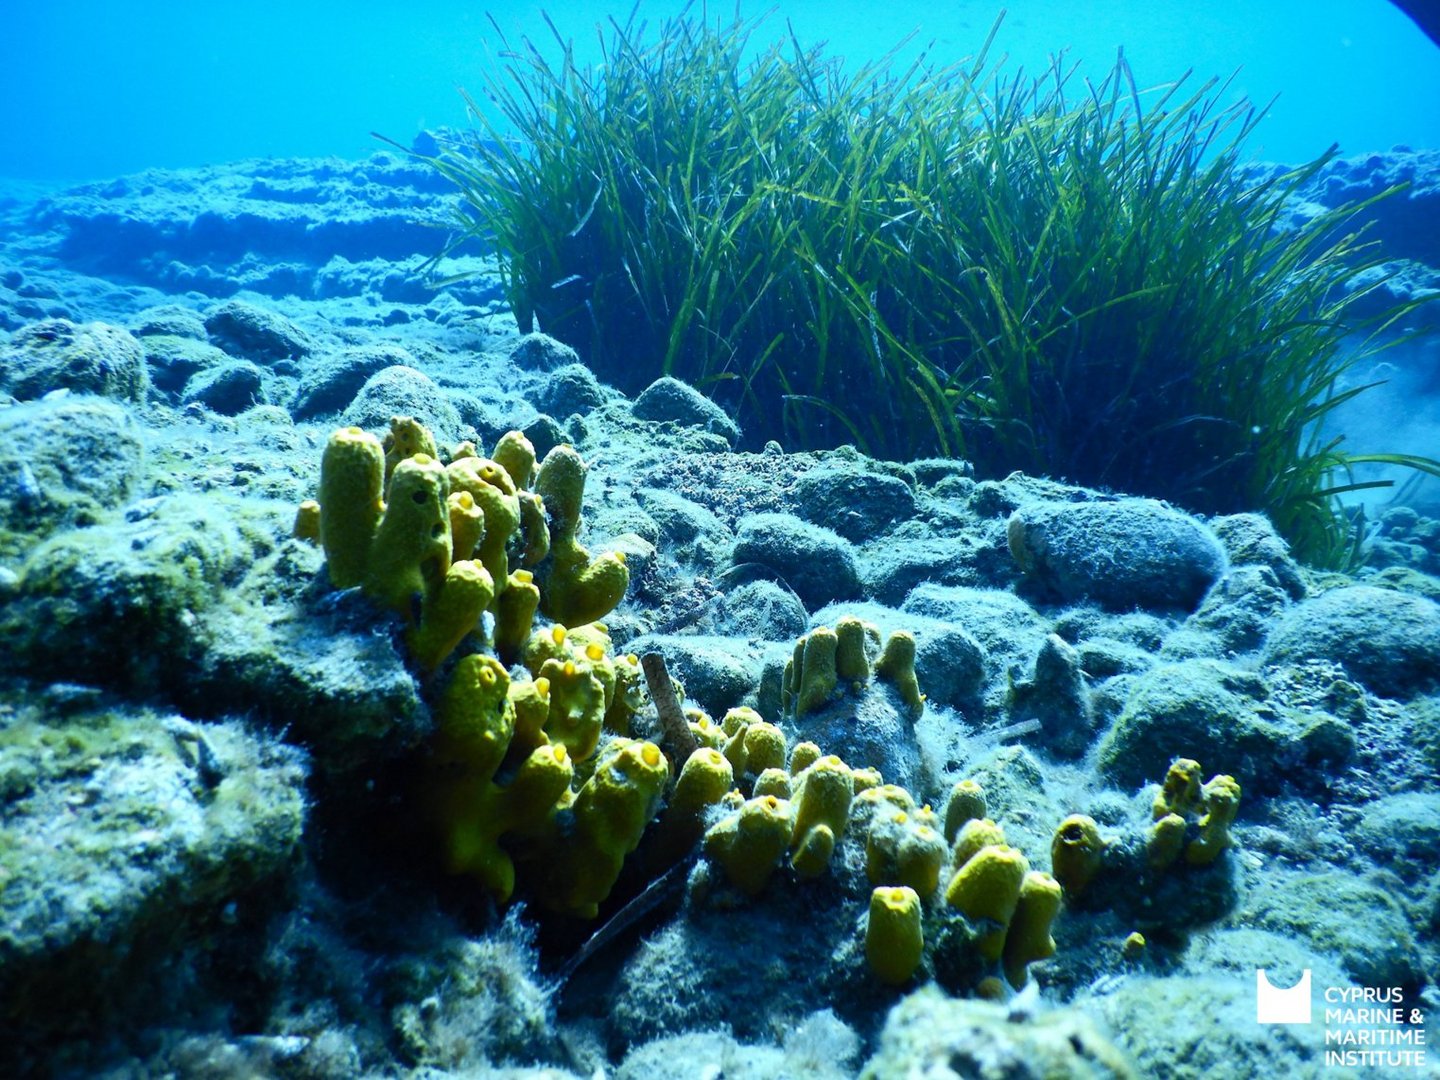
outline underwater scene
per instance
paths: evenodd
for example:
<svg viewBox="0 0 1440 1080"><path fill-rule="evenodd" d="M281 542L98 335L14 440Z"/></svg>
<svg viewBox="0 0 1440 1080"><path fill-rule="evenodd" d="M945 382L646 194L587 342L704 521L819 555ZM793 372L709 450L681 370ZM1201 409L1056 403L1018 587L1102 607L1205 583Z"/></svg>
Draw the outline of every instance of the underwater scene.
<svg viewBox="0 0 1440 1080"><path fill-rule="evenodd" d="M1422 0L873 4L567 0L544 4L10 0L0 23L0 1078L519 1078L592 1080L1440 1078L1440 15Z"/></svg>

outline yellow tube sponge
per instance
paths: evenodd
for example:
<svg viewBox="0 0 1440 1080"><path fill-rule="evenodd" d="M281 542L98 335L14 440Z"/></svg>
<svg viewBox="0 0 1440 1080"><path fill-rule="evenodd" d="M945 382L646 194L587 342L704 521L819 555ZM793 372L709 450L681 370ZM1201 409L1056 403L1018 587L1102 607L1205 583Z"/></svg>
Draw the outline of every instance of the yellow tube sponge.
<svg viewBox="0 0 1440 1080"><path fill-rule="evenodd" d="M437 732L433 750L431 780L427 787L431 816L442 835L445 866L451 872L472 875L501 902L507 901L514 887L514 868L507 854L499 847L494 776L506 754L513 732L513 715L508 698L508 676L496 660L476 654L460 659L437 705Z"/></svg>
<svg viewBox="0 0 1440 1080"><path fill-rule="evenodd" d="M494 641L497 654L508 664L519 662L532 632L534 617L538 609L540 596L538 587L533 584L533 576L528 570L517 570L511 572L507 586L496 599Z"/></svg>
<svg viewBox="0 0 1440 1080"><path fill-rule="evenodd" d="M731 789L733 774L730 764L720 752L714 748L702 747L692 752L682 768L669 802L660 818L656 843L657 861L663 864L672 862L693 846L701 837L706 811L720 802Z"/></svg>
<svg viewBox="0 0 1440 1080"><path fill-rule="evenodd" d="M447 500L450 522L452 557L455 561L471 559L483 536L484 530L484 515L468 491L453 491Z"/></svg>
<svg viewBox="0 0 1440 1080"><path fill-rule="evenodd" d="M796 679L795 714L801 716L824 707L838 687L837 658L838 639L834 630L822 626L815 629L805 636L801 667Z"/></svg>
<svg viewBox="0 0 1440 1080"><path fill-rule="evenodd" d="M1155 869L1164 869L1175 863L1180 856L1184 847L1187 828L1185 820L1180 815L1172 813L1164 816L1155 821L1148 832L1146 842L1146 857L1148 865Z"/></svg>
<svg viewBox="0 0 1440 1080"><path fill-rule="evenodd" d="M912 889L902 886L886 886L873 889L869 910L865 939L865 950L869 969L880 981L893 986L903 985L911 979L920 966L924 948L920 898Z"/></svg>
<svg viewBox="0 0 1440 1080"><path fill-rule="evenodd" d="M947 843L953 844L960 829L970 820L983 819L987 817L987 803L983 790L977 782L971 779L962 779L953 785L947 800L945 815L944 833Z"/></svg>
<svg viewBox="0 0 1440 1080"><path fill-rule="evenodd" d="M900 810L879 814L872 820L866 842L866 871L871 884L903 885L912 888L923 898L932 895L939 886L940 876L946 860L947 849L933 812L928 807L909 812Z"/></svg>
<svg viewBox="0 0 1440 1080"><path fill-rule="evenodd" d="M916 644L913 636L908 631L897 630L890 635L874 668L876 677L894 686L903 702L907 705L913 714L917 714L923 709L924 697L920 691L915 671Z"/></svg>
<svg viewBox="0 0 1440 1080"><path fill-rule="evenodd" d="M1028 981L1028 964L1053 956L1057 948L1049 930L1061 907L1062 890L1060 885L1050 874L1030 870L1023 879L1017 904L1005 938L1002 960L1007 979L1013 987L1020 988Z"/></svg>
<svg viewBox="0 0 1440 1080"><path fill-rule="evenodd" d="M509 697L510 679L504 667L495 659L481 654L472 654L461 658L456 664L437 705L437 731L434 746L434 759L441 764L461 764L473 776L485 781L492 779L504 757L514 733L515 715Z"/></svg>
<svg viewBox="0 0 1440 1080"><path fill-rule="evenodd" d="M384 452L378 439L357 427L347 427L332 433L322 456L319 496L319 535L332 585L337 588L350 588L364 582L372 540L384 509L382 498L385 475Z"/></svg>
<svg viewBox="0 0 1440 1080"><path fill-rule="evenodd" d="M466 635L477 628L480 619L493 597L493 583L481 564L466 560L452 563L437 594L423 606L419 625L406 632L407 645L419 665L426 670L433 670L456 648Z"/></svg>
<svg viewBox="0 0 1440 1080"><path fill-rule="evenodd" d="M989 818L978 818L965 822L957 833L951 851L951 868L956 870L986 846L1005 844L1004 828Z"/></svg>
<svg viewBox="0 0 1440 1080"><path fill-rule="evenodd" d="M554 448L547 454L537 474L535 488L543 500L550 524L550 564L542 592L542 612L566 626L599 620L619 603L628 587L629 573L622 553L609 552L594 558L578 541L586 466L573 447L562 445Z"/></svg>
<svg viewBox="0 0 1440 1080"><path fill-rule="evenodd" d="M308 499L301 502L298 507L292 528L292 537L311 543L318 543L320 539L320 524L321 514L320 505L317 500Z"/></svg>
<svg viewBox="0 0 1440 1080"><path fill-rule="evenodd" d="M823 752L819 746L813 742L805 741L795 745L791 752L790 763L790 771L793 776L799 774L823 756Z"/></svg>
<svg viewBox="0 0 1440 1080"><path fill-rule="evenodd" d="M712 827L705 835L704 848L707 857L721 866L731 884L748 895L756 896L764 889L790 841L790 804L771 795L747 800L740 809Z"/></svg>
<svg viewBox="0 0 1440 1080"><path fill-rule="evenodd" d="M795 778L792 804L794 819L791 839L796 852L792 864L800 877L815 877L826 869L835 842L846 830L853 793L853 782L850 769L838 756L830 755L819 759ZM807 850L807 835L818 827L823 827L829 836L828 845L823 838L818 837L808 845L809 854L802 860L800 853Z"/></svg>
<svg viewBox="0 0 1440 1080"><path fill-rule="evenodd" d="M524 647L523 665L533 672L538 671L545 662L552 659L566 659L572 656L571 650L565 645L570 632L564 627L556 624L533 631Z"/></svg>
<svg viewBox="0 0 1440 1080"><path fill-rule="evenodd" d="M1153 805L1153 818L1158 819L1173 813L1184 817L1195 809L1200 797L1201 781L1201 765L1192 759L1176 759L1170 766L1160 791L1156 795Z"/></svg>
<svg viewBox="0 0 1440 1080"><path fill-rule="evenodd" d="M856 688L862 688L870 682L871 668L866 649L866 637L864 623L854 616L843 616L837 621L835 629L836 641L835 670L839 679L849 683Z"/></svg>
<svg viewBox="0 0 1440 1080"><path fill-rule="evenodd" d="M645 683L639 659L635 654L625 654L611 659L615 674L614 693L605 713L604 722L606 729L620 735L629 735L632 717L644 706L647 697Z"/></svg>
<svg viewBox="0 0 1440 1080"><path fill-rule="evenodd" d="M388 494L388 486L395 469L401 462L418 454L423 454L433 459L439 459L439 451L432 434L425 426L413 417L397 416L391 418L391 426L384 439L384 475Z"/></svg>
<svg viewBox="0 0 1440 1080"><path fill-rule="evenodd" d="M577 794L574 803L574 833L567 840L560 858L560 886L556 894L545 897L545 902L581 918L593 919L619 876L625 857L636 848L668 780L669 766L655 743L623 740L617 749L604 758Z"/></svg>
<svg viewBox="0 0 1440 1080"><path fill-rule="evenodd" d="M590 665L570 659L556 659L546 660L538 674L548 681L550 693L550 709L544 732L551 741L565 744L575 762L585 761L595 750L600 737L605 709L603 685L593 672Z"/></svg>
<svg viewBox="0 0 1440 1080"><path fill-rule="evenodd" d="M500 437L491 456L492 460L501 466L510 478L516 491L530 488L534 477L536 462L536 453L533 445L523 433L517 430L511 430Z"/></svg>
<svg viewBox="0 0 1440 1080"><path fill-rule="evenodd" d="M414 622L417 599L422 603L438 592L450 568L451 556L447 484L445 471L436 460L422 453L401 461L390 478L388 502L371 541L363 585L365 592L378 602Z"/></svg>
<svg viewBox="0 0 1440 1080"><path fill-rule="evenodd" d="M520 513L520 529L523 540L520 559L524 567L538 566L549 554L550 539L543 501L536 493L521 490L517 495Z"/></svg>
<svg viewBox="0 0 1440 1080"><path fill-rule="evenodd" d="M515 680L510 683L508 694L514 714L514 731L511 750L527 753L537 747L550 744L543 728L549 719L550 701L549 680L542 677L531 680Z"/></svg>
<svg viewBox="0 0 1440 1080"><path fill-rule="evenodd" d="M1233 777L1219 774L1206 783L1201 791L1200 800L1204 813L1199 822L1199 836L1185 848L1185 861L1192 865L1209 865L1231 844L1230 829L1237 813L1241 792L1240 785Z"/></svg>
<svg viewBox="0 0 1440 1080"><path fill-rule="evenodd" d="M986 960L1000 960L1007 931L1018 904L1022 884L1030 866L1021 851L1008 846L996 845L982 849L957 870L946 891L946 900L980 930L977 942L978 950Z"/></svg>
<svg viewBox="0 0 1440 1080"><path fill-rule="evenodd" d="M512 480L502 467L489 458L469 457L453 460L446 470L451 490L468 492L483 515L484 531L475 555L491 575L501 596L509 578L507 544L519 525L520 517L519 500Z"/></svg>
<svg viewBox="0 0 1440 1080"><path fill-rule="evenodd" d="M1080 894L1101 870L1105 845L1096 822L1086 815L1072 815L1063 821L1054 834L1051 851L1052 873L1067 893Z"/></svg>
<svg viewBox="0 0 1440 1080"><path fill-rule="evenodd" d="M790 774L781 769L772 768L765 770L756 777L752 791L753 796L773 795L778 798L789 800L792 796L792 787Z"/></svg>

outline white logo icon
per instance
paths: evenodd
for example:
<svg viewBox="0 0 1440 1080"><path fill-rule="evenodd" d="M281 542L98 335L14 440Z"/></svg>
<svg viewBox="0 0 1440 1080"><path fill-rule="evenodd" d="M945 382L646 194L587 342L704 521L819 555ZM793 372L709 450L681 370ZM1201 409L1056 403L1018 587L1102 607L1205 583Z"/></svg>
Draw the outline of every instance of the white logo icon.
<svg viewBox="0 0 1440 1080"><path fill-rule="evenodd" d="M1262 1024L1307 1024L1312 1023L1311 969L1305 969L1298 983L1290 988L1277 988L1270 983L1264 969L1256 969L1256 1020Z"/></svg>

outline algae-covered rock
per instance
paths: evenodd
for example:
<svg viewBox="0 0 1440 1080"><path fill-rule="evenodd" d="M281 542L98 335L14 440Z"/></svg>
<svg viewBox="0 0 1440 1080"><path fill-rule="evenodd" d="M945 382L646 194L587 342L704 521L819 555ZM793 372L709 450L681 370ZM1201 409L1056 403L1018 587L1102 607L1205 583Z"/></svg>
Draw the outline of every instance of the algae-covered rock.
<svg viewBox="0 0 1440 1080"><path fill-rule="evenodd" d="M1315 764L1343 760L1351 743L1335 739L1336 718L1318 710L1289 710L1272 701L1270 687L1262 676L1214 660L1196 659L1157 666L1134 677L1125 706L1099 744L1097 765L1115 783L1133 787L1163 778L1170 761L1180 756L1203 761L1207 770L1234 775L1242 784L1274 789L1282 780L1302 783L1308 778L1297 768L1278 773L1278 761Z"/></svg>
<svg viewBox="0 0 1440 1080"><path fill-rule="evenodd" d="M1231 566L1263 566L1272 571L1277 581L1291 599L1299 599L1305 595L1306 584L1300 567L1290 555L1288 546L1264 515L1252 513L1243 513L1216 518L1210 522L1210 527L1223 546Z"/></svg>
<svg viewBox="0 0 1440 1080"><path fill-rule="evenodd" d="M1198 521L1162 503L1144 498L1082 503L1025 503L1011 515L1008 525L1010 549L1023 572L1047 592L1064 601L1091 599L1111 608L1193 609L1226 567L1226 554L1216 536Z"/></svg>
<svg viewBox="0 0 1440 1080"><path fill-rule="evenodd" d="M756 564L781 578L811 610L835 600L859 598L860 584L853 545L834 532L805 522L790 514L767 513L748 516L739 521L732 556L735 565Z"/></svg>
<svg viewBox="0 0 1440 1080"><path fill-rule="evenodd" d="M131 323L131 330L138 338L159 337L171 337L201 341L206 340L207 334L202 318L194 310L174 304L166 304L141 311Z"/></svg>
<svg viewBox="0 0 1440 1080"><path fill-rule="evenodd" d="M549 374L534 395L534 406L542 412L559 417L569 417L575 414L584 415L604 404L614 392L602 386L591 369L582 364L577 363L564 366Z"/></svg>
<svg viewBox="0 0 1440 1080"><path fill-rule="evenodd" d="M0 615L16 646L0 662L21 665L26 674L153 691L185 670L202 646L197 633L197 615L220 601L225 584L234 582L254 552L241 529L215 499L175 494L132 505L123 521L62 533L35 550L22 568L19 595Z"/></svg>
<svg viewBox="0 0 1440 1080"><path fill-rule="evenodd" d="M1071 1008L1027 1013L989 1002L948 998L932 986L911 993L891 1010L881 1035L879 1050L861 1072L862 1080L889 1080L896 1077L924 1077L936 1080L1041 1080L1064 1077L1068 1080L1121 1080L1140 1076L1126 1057L1083 1012Z"/></svg>
<svg viewBox="0 0 1440 1080"><path fill-rule="evenodd" d="M666 375L657 380L638 395L631 408L632 414L640 419L699 427L720 435L732 446L739 442L740 429L720 406L686 383Z"/></svg>
<svg viewBox="0 0 1440 1080"><path fill-rule="evenodd" d="M379 371L395 366L415 367L415 359L404 347L391 344L378 344L347 348L336 353L313 358L303 372L290 409L297 420L341 412L348 406L368 380Z"/></svg>
<svg viewBox="0 0 1440 1080"><path fill-rule="evenodd" d="M1247 920L1265 929L1298 935L1319 952L1336 957L1348 973L1361 987L1416 986L1422 977L1421 960L1410 921L1391 888L1347 872L1329 871L1296 876L1270 875L1246 907Z"/></svg>
<svg viewBox="0 0 1440 1080"><path fill-rule="evenodd" d="M637 501L658 528L657 543L669 557L683 563L694 563L706 567L713 566L733 539L732 531L709 509L678 494L666 490L645 488L636 493Z"/></svg>
<svg viewBox="0 0 1440 1080"><path fill-rule="evenodd" d="M698 1075L724 1076L728 1080L774 1080L779 1077L813 1080L847 1080L854 1075L854 1059L860 1051L861 1041L854 1031L829 1010L820 1010L786 1029L779 1046L760 1041L748 1044L738 1040L725 1028L659 1038L631 1050L613 1074L616 1080L693 1080Z"/></svg>
<svg viewBox="0 0 1440 1080"><path fill-rule="evenodd" d="M1198 637L1212 637L1218 654L1235 654L1255 651L1262 645L1277 616L1284 612L1288 604L1287 594L1272 570L1265 565L1245 565L1232 568L1206 596L1177 639L1167 644L1166 654L1178 657L1185 631L1196 631Z"/></svg>
<svg viewBox="0 0 1440 1080"><path fill-rule="evenodd" d="M49 319L20 328L12 335L8 344L0 349L0 387L22 400L37 398L53 390L63 389L129 401L143 401L150 382L143 348L128 330L98 322L79 325L66 319Z"/></svg>
<svg viewBox="0 0 1440 1080"><path fill-rule="evenodd" d="M866 593L882 603L899 606L913 589L927 583L942 586L974 586L993 583L983 580L977 568L978 541L970 535L913 538L901 543L880 543L868 546L861 566Z"/></svg>
<svg viewBox="0 0 1440 1080"><path fill-rule="evenodd" d="M384 368L369 377L342 414L341 423L376 432L388 431L393 416L412 416L430 428L440 446L451 447L459 440L461 420L458 411L439 386L420 370L403 365L393 365Z"/></svg>
<svg viewBox="0 0 1440 1080"><path fill-rule="evenodd" d="M309 334L281 315L242 300L230 300L212 310L205 316L204 323L212 342L233 356L272 366L276 361L301 359L314 351L315 343Z"/></svg>
<svg viewBox="0 0 1440 1080"><path fill-rule="evenodd" d="M30 534L16 540L42 538L58 527L94 522L105 511L121 504L133 494L141 473L143 446L139 427L124 407L97 397L63 397L0 408L0 529Z"/></svg>
<svg viewBox="0 0 1440 1080"><path fill-rule="evenodd" d="M797 479L792 495L797 514L810 522L828 529L853 542L859 543L882 535L897 523L912 517L917 507L914 492L906 481L865 461L851 462L842 459L828 462L805 473Z"/></svg>
<svg viewBox="0 0 1440 1080"><path fill-rule="evenodd" d="M762 579L743 584L722 596L716 616L717 625L723 632L747 639L789 643L804 633L808 626L808 617L803 604L795 594L774 582Z"/></svg>
<svg viewBox="0 0 1440 1080"><path fill-rule="evenodd" d="M522 370L549 371L580 362L578 353L571 347L547 335L538 332L523 335L515 343L509 354L510 361Z"/></svg>
<svg viewBox="0 0 1440 1080"><path fill-rule="evenodd" d="M356 590L337 594L322 602L304 592L313 582L321 560L318 550L290 541L256 564L229 596L227 603L208 611L203 620L204 649L196 657L184 690L199 704L220 700L308 747L319 772L342 772L417 747L432 731L430 714L406 665L398 626Z"/></svg>
<svg viewBox="0 0 1440 1080"><path fill-rule="evenodd" d="M13 686L3 695L13 702L0 727L0 762L5 812L0 818L0 1013L10 1034L0 1060L14 1060L24 1045L42 1049L48 1036L91 1034L106 1008L143 1009L150 994L164 1001L184 993L189 984L165 978L176 948L205 934L223 935L226 904L244 898L248 919L284 890L259 887L286 873L298 848L305 817L304 756L296 749L253 735L237 722L201 725L143 708L95 704L81 708L33 696L17 697Z"/></svg>
<svg viewBox="0 0 1440 1080"><path fill-rule="evenodd" d="M1256 1022L1254 967L1243 973L1216 975L1189 975L1168 973L1163 977L1132 974L1104 995L1095 995L1078 1004L1085 1013L1095 1016L1116 1034L1116 1042L1132 1057L1140 1075L1178 1080L1205 1080L1219 1076L1321 1076L1324 1048L1324 1025L1261 1025ZM1286 981L1277 973L1276 985L1289 985L1300 976L1298 970Z"/></svg>
<svg viewBox="0 0 1440 1080"><path fill-rule="evenodd" d="M682 682L687 695L713 716L718 717L730 708L738 705L759 683L764 660L763 652L746 642L727 637L700 635L649 635L632 640L626 647L628 651L642 655L648 652L657 652L665 658L668 670Z"/></svg>
<svg viewBox="0 0 1440 1080"><path fill-rule="evenodd" d="M153 387L171 400L182 392L190 380L198 374L231 362L231 358L222 350L204 341L177 335L156 334L140 338Z"/></svg>
<svg viewBox="0 0 1440 1080"><path fill-rule="evenodd" d="M1013 681L1011 688L1011 714L1015 722L1039 721L1045 746L1060 757L1077 758L1088 749L1094 733L1094 712L1079 651L1057 635L1051 634L1046 639L1036 656L1033 673L1029 678Z"/></svg>
<svg viewBox="0 0 1440 1080"><path fill-rule="evenodd" d="M181 400L185 404L202 404L214 412L226 416L236 416L255 405L268 403L264 373L260 367L248 361L231 361L196 374L187 381Z"/></svg>
<svg viewBox="0 0 1440 1080"><path fill-rule="evenodd" d="M1335 662L1376 694L1405 699L1440 684L1440 603L1374 586L1358 585L1333 589L1298 605L1280 620L1265 643L1264 658L1269 663L1321 659Z"/></svg>
<svg viewBox="0 0 1440 1080"><path fill-rule="evenodd" d="M1016 665L1023 669L1032 664L1048 634L1048 623L1023 600L1009 591L958 586L951 587L925 584L914 589L902 606L903 613L961 628L977 645L984 668L984 681L995 693L1004 695L1008 674ZM974 659L961 657L967 667ZM924 623L917 623L922 638ZM922 654L927 649L922 642Z"/></svg>

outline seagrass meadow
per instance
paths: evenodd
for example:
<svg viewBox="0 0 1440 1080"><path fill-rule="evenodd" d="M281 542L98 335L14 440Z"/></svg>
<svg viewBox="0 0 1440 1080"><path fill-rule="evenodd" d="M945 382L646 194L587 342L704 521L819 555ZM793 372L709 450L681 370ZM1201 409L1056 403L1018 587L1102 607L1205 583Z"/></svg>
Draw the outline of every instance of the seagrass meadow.
<svg viewBox="0 0 1440 1080"><path fill-rule="evenodd" d="M1417 454L1352 451L1321 425L1327 414L1364 389L1337 385L1366 354L1351 338L1399 323L1424 296L1356 314L1384 281L1380 246L1365 242L1357 202L1295 224L1281 223L1284 209L1334 155L1262 179L1241 169L1241 151L1262 114L1246 101L1228 104L1224 85L1180 82L1142 93L1123 58L1097 83L1082 79L1061 59L1037 77L986 63L999 23L974 62L941 68L923 58L898 69L888 57L854 72L795 40L757 44L770 25L679 18L646 35L643 23L613 24L598 68L582 67L559 39L553 64L530 42L504 52L509 62L471 109L479 127L426 159L461 190L460 234L492 243L522 331L538 324L575 347L598 374L633 394L659 373L682 378L728 405L755 447L774 437L805 448L851 443L880 457L959 456L992 477L1019 470L1166 498L1203 513L1264 510L1302 554L1335 564L1353 556L1354 525L1337 506L1353 464L1383 460L1435 473L1440 463Z"/></svg>

